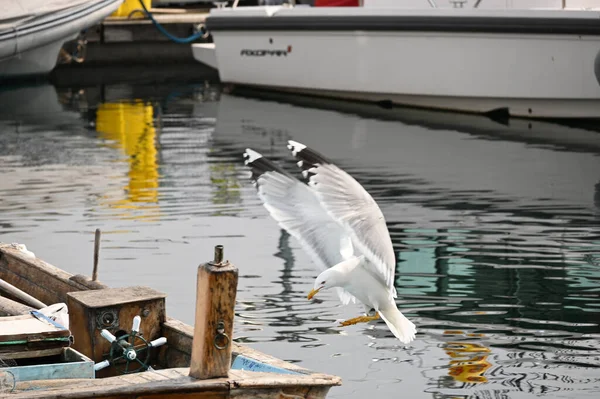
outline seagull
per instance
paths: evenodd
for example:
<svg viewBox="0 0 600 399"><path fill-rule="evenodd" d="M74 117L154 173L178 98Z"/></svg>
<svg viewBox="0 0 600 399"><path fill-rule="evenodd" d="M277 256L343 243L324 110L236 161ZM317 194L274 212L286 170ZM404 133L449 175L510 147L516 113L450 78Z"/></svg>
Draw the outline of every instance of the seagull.
<svg viewBox="0 0 600 399"><path fill-rule="evenodd" d="M288 147L302 172L303 180L298 179L254 150L247 148L243 154L245 165L251 169L251 179L264 206L279 226L295 238L317 266L320 273L315 280L313 288L307 296L309 301L321 290L334 288L343 305L360 302L365 307L365 315L342 321L340 327L376 320L382 318L396 338L406 344L415 339L416 326L398 310L395 300L397 294L394 284L395 258L392 243L383 214L371 195L352 177L320 153L296 141L288 140Z"/></svg>

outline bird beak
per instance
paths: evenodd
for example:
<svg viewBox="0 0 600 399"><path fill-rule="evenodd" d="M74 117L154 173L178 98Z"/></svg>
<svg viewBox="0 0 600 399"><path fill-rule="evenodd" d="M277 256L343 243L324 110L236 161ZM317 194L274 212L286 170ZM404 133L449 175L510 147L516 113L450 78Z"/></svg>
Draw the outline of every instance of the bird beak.
<svg viewBox="0 0 600 399"><path fill-rule="evenodd" d="M319 287L321 288L311 290L308 295L307 298L309 300L310 300L320 291L322 287Z"/></svg>

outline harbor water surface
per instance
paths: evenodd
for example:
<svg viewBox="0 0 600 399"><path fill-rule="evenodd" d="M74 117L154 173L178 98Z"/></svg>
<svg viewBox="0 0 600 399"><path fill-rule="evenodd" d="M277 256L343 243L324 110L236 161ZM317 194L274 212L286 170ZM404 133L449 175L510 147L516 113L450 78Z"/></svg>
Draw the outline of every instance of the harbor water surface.
<svg viewBox="0 0 600 399"><path fill-rule="evenodd" d="M167 314L193 325L197 265L211 259L214 245L224 245L226 258L239 268L234 340L310 369L341 376L344 384L329 391L332 398L534 398L597 398L600 393L600 133L587 128L523 120L494 121L484 117L378 107L305 98L223 93L217 84L56 88L49 84L0 90L0 242L20 242L39 257L72 273L92 274L94 230L102 229L99 280L111 286L146 285L167 293ZM342 306L334 292L322 292L311 301L306 298L318 273L297 242L277 226L260 203L243 162L242 151L250 146L299 176L299 171L285 145L292 138L320 151L354 176L377 200L387 220L397 258L396 281L399 308L418 326L417 340L403 346L381 321L341 328L338 321L359 315L363 310L359 305Z"/></svg>

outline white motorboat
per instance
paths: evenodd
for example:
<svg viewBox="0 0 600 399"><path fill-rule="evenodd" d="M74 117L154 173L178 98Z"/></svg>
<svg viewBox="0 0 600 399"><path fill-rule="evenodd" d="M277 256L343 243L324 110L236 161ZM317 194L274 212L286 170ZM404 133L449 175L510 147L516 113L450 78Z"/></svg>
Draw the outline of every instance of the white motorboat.
<svg viewBox="0 0 600 399"><path fill-rule="evenodd" d="M0 80L35 75L48 74L56 65L60 50L65 42L76 38L81 31L98 23L115 11L124 0L3 0L0 15Z"/></svg>
<svg viewBox="0 0 600 399"><path fill-rule="evenodd" d="M481 7L446 8L394 6L383 6L384 0L364 0L363 7L299 7L283 6L220 8L212 10L206 20L206 28L212 35L213 43L192 45L194 55L197 60L218 69L221 82L226 83L340 98L476 113L501 113L511 116L537 118L600 118L600 8L591 8L595 2L579 0L576 8L555 7L559 1L537 0L532 5L546 4L546 8L484 8L485 1L472 1ZM527 7L527 0L515 2L520 7Z"/></svg>

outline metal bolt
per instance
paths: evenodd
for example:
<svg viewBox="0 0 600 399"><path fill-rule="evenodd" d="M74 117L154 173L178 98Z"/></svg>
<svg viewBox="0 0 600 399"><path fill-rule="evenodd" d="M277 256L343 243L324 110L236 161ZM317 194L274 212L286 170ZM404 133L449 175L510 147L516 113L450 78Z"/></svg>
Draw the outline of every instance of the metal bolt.
<svg viewBox="0 0 600 399"><path fill-rule="evenodd" d="M223 261L223 245L217 245L216 247L215 245L214 256L214 260L208 263L212 264L211 265L220 267L228 265L228 261Z"/></svg>
<svg viewBox="0 0 600 399"><path fill-rule="evenodd" d="M150 314L150 310L148 309L144 309L142 312L142 316L145 317L146 317Z"/></svg>
<svg viewBox="0 0 600 399"><path fill-rule="evenodd" d="M223 260L223 246L221 245L217 245L216 247L215 245L214 259L214 263L217 264L221 264Z"/></svg>

